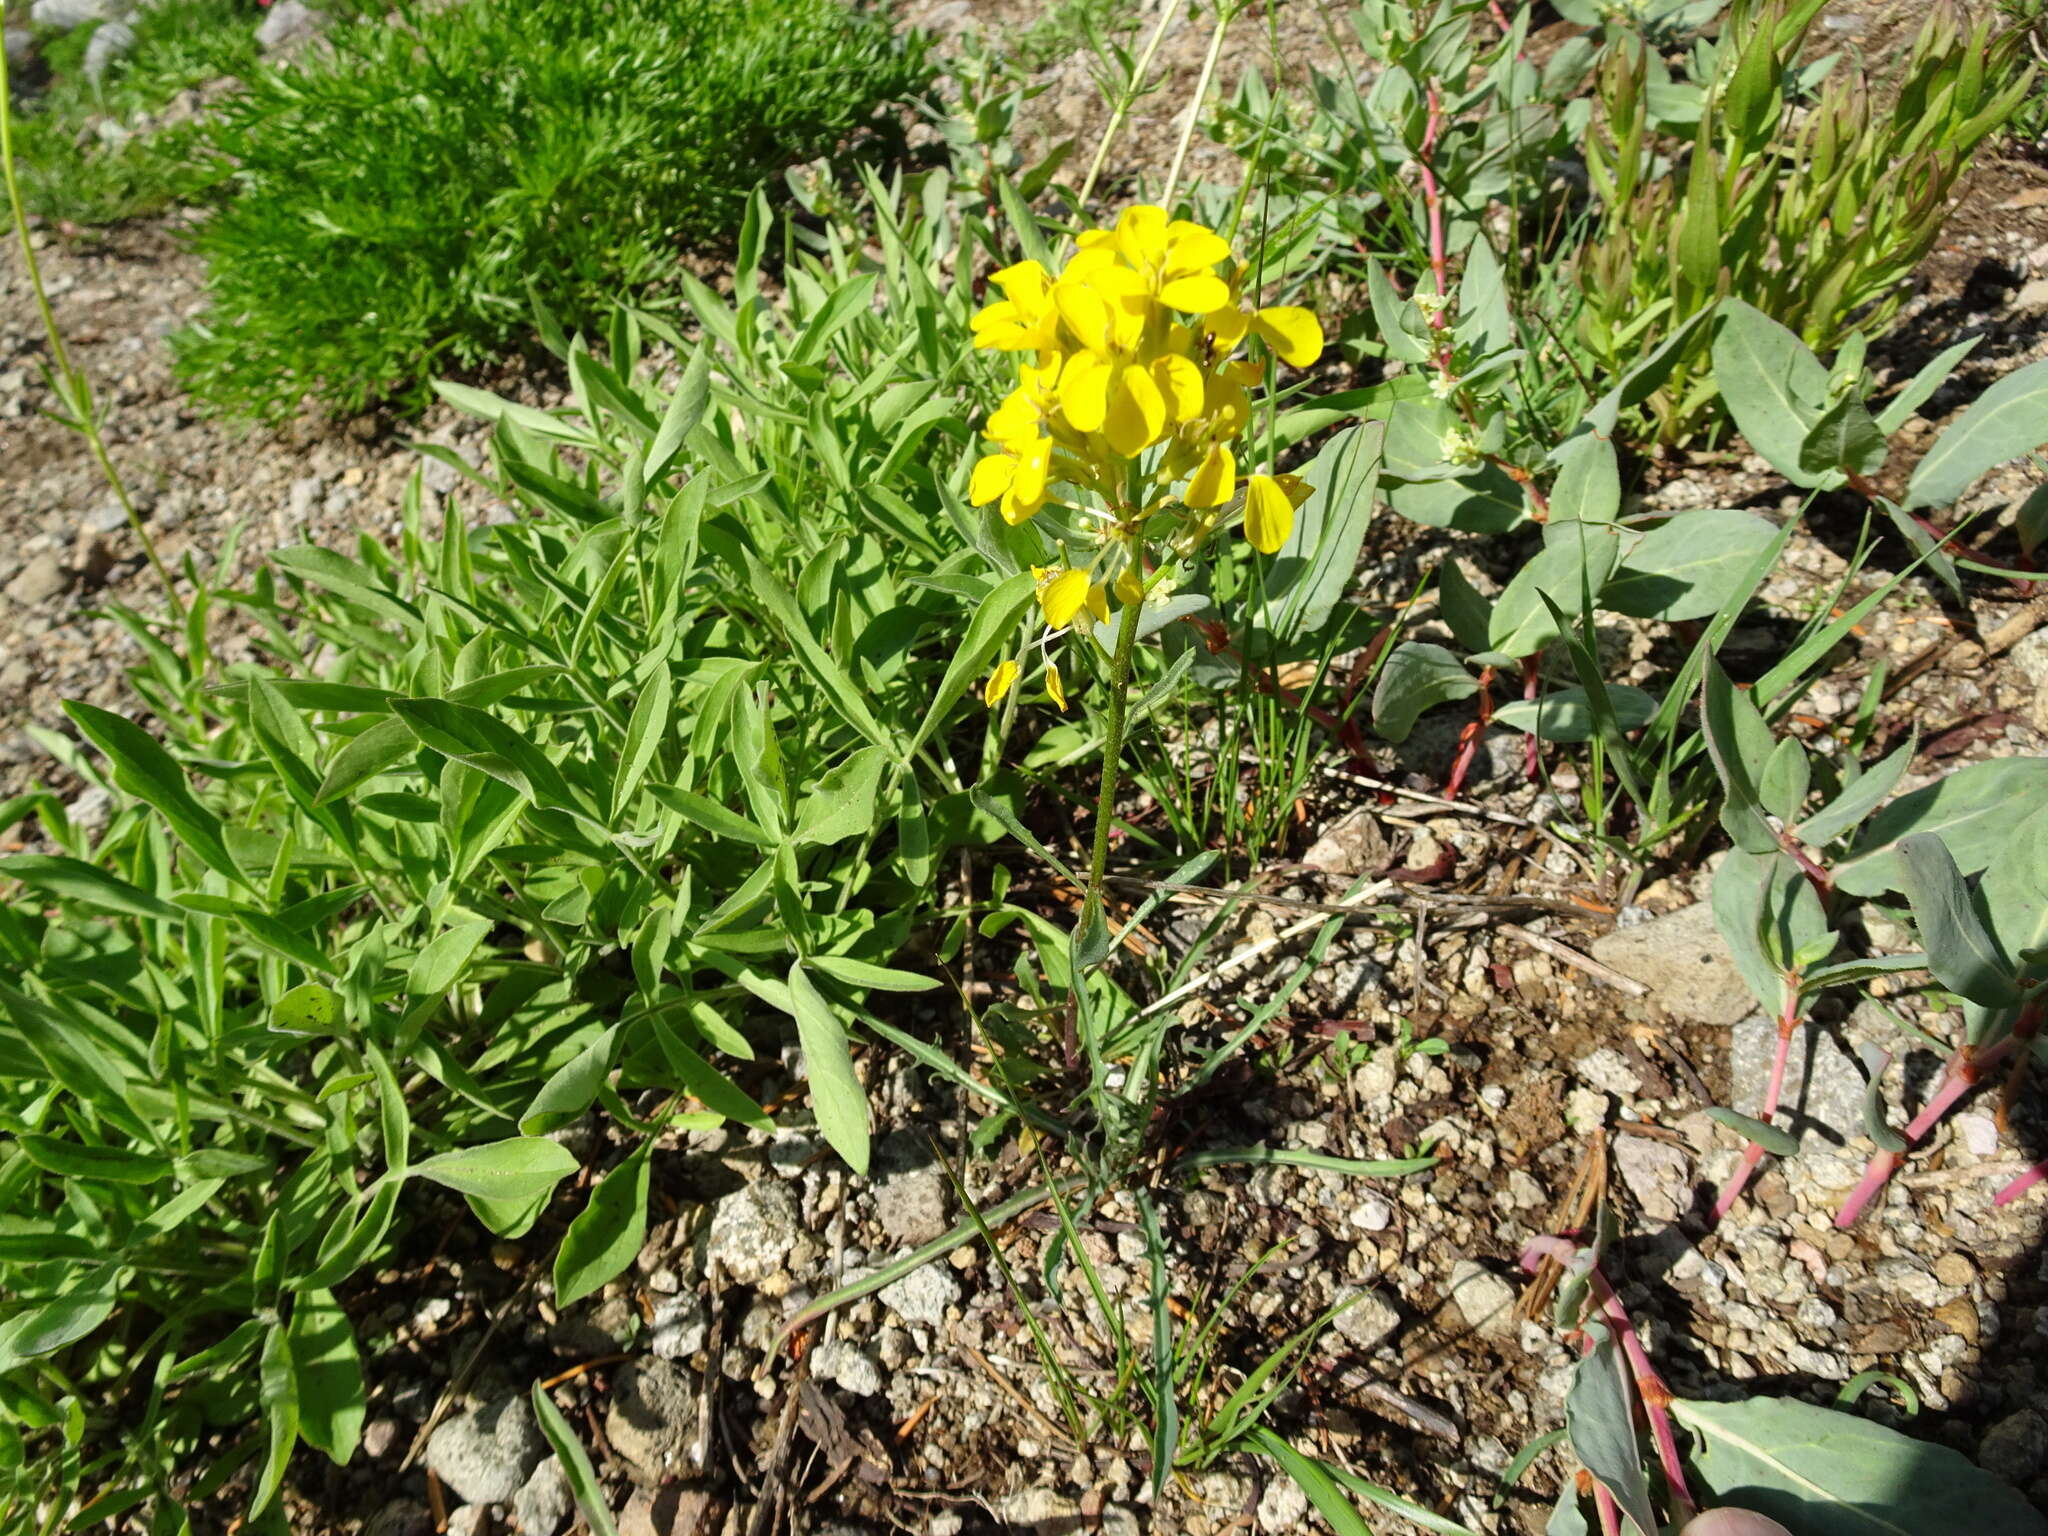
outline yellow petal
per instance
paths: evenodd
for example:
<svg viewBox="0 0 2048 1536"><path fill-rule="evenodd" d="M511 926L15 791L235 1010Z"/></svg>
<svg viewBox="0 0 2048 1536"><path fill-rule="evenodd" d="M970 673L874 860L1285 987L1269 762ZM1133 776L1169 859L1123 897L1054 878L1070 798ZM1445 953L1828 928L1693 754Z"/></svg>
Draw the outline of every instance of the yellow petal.
<svg viewBox="0 0 2048 1536"><path fill-rule="evenodd" d="M1032 306L1042 304L1047 289L1050 285L1050 278L1045 268L1036 260L1026 260L1014 264L991 274L991 281L1012 301L1021 305Z"/></svg>
<svg viewBox="0 0 2048 1536"><path fill-rule="evenodd" d="M1160 303L1171 309L1185 313L1210 313L1221 309L1229 303L1228 285L1212 274L1203 273L1176 277L1163 284L1158 295Z"/></svg>
<svg viewBox="0 0 2048 1536"><path fill-rule="evenodd" d="M1076 569L1066 569L1051 577L1039 589L1039 601L1047 623L1054 628L1063 628L1070 625L1088 598L1090 584L1087 572Z"/></svg>
<svg viewBox="0 0 2048 1536"><path fill-rule="evenodd" d="M1262 553L1274 554L1286 543L1294 524L1294 503L1286 491L1273 477L1254 475L1248 479L1244 515L1244 531L1249 542Z"/></svg>
<svg viewBox="0 0 2048 1536"><path fill-rule="evenodd" d="M1019 445L1037 436L1043 413L1038 404L1025 396L1022 390L1012 391L989 417L984 429L984 435L991 440L1009 445Z"/></svg>
<svg viewBox="0 0 2048 1536"><path fill-rule="evenodd" d="M1052 446L1050 440L1041 438L1028 445L1018 454L1018 465L1012 484L1012 494L1021 500L1042 503L1048 483Z"/></svg>
<svg viewBox="0 0 2048 1536"><path fill-rule="evenodd" d="M1320 323L1312 312L1301 307L1283 306L1258 310L1252 318L1252 328L1284 362L1296 367L1308 367L1318 359L1325 341Z"/></svg>
<svg viewBox="0 0 2048 1536"><path fill-rule="evenodd" d="M1062 679L1057 663L1048 660L1045 677L1045 685L1047 693L1063 713L1067 707L1067 699Z"/></svg>
<svg viewBox="0 0 2048 1536"><path fill-rule="evenodd" d="M1102 429L1113 450L1124 458L1134 457L1162 435L1167 419L1165 400L1149 374L1140 368L1127 367L1120 370L1116 385L1111 391Z"/></svg>
<svg viewBox="0 0 2048 1536"><path fill-rule="evenodd" d="M1194 420L1202 415L1205 395L1204 377L1200 368L1188 358L1170 354L1152 363L1150 372L1166 403L1168 423Z"/></svg>
<svg viewBox="0 0 2048 1536"><path fill-rule="evenodd" d="M1164 209L1151 205L1132 205L1124 210L1118 221L1116 232L1118 244L1126 258L1137 266L1155 266L1166 257L1168 217Z"/></svg>
<svg viewBox="0 0 2048 1536"><path fill-rule="evenodd" d="M1106 415L1111 368L1107 362L1091 353L1082 352L1070 356L1061 374L1058 389L1060 409L1067 424L1077 432L1090 433L1101 430Z"/></svg>
<svg viewBox="0 0 2048 1536"><path fill-rule="evenodd" d="M1113 318L1108 300L1090 284L1065 278L1053 288L1053 300L1061 318L1082 346L1096 352L1107 351L1111 341Z"/></svg>
<svg viewBox="0 0 2048 1536"><path fill-rule="evenodd" d="M984 685L982 696L986 706L993 707L1008 693L1019 675L1019 666L1015 660L1005 660L996 667Z"/></svg>
<svg viewBox="0 0 2048 1536"><path fill-rule="evenodd" d="M1138 565L1134 562L1126 565L1115 581L1115 594L1124 606L1135 606L1143 601L1144 589L1142 573Z"/></svg>
<svg viewBox="0 0 2048 1536"><path fill-rule="evenodd" d="M1229 258L1231 254L1228 242L1204 225L1185 220L1176 220L1167 227L1168 258L1167 269L1171 275L1204 271Z"/></svg>
<svg viewBox="0 0 2048 1536"><path fill-rule="evenodd" d="M975 465L970 484L970 499L973 505L980 506L995 500L1008 490L1015 475L1018 460L1006 453L981 458Z"/></svg>
<svg viewBox="0 0 2048 1536"><path fill-rule="evenodd" d="M1204 314L1202 322L1203 329L1210 334L1218 351L1226 353L1234 349L1246 335L1250 325L1250 316L1235 306L1224 307L1220 306Z"/></svg>
<svg viewBox="0 0 2048 1536"><path fill-rule="evenodd" d="M1226 445L1219 443L1212 446L1194 475L1189 481L1183 498L1189 507L1208 508L1222 505L1234 497L1236 475L1233 455Z"/></svg>
<svg viewBox="0 0 2048 1536"><path fill-rule="evenodd" d="M1106 587L1098 582L1090 585L1086 595L1085 610L1098 621L1107 622L1109 612Z"/></svg>

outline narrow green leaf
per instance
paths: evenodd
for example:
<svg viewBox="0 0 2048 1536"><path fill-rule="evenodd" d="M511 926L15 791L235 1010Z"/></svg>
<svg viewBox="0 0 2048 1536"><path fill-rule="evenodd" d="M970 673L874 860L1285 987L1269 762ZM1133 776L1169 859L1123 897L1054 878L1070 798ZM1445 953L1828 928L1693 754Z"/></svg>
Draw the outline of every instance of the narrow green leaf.
<svg viewBox="0 0 2048 1536"><path fill-rule="evenodd" d="M616 825L639 787L668 730L673 697L673 683L666 660L657 660L632 712L611 793L610 818Z"/></svg>
<svg viewBox="0 0 2048 1536"><path fill-rule="evenodd" d="M183 770L156 740L132 720L75 699L64 703L65 710L89 741L109 759L116 785L157 811L175 834L207 865L237 885L247 885L246 878L227 850L220 818L194 798Z"/></svg>
<svg viewBox="0 0 2048 1536"><path fill-rule="evenodd" d="M547 1193L564 1177L578 1169L575 1156L557 1142L545 1138L521 1136L440 1154L413 1166L412 1173L467 1195L500 1203L525 1202Z"/></svg>
<svg viewBox="0 0 2048 1536"><path fill-rule="evenodd" d="M557 1306L566 1306L597 1290L624 1271L638 1253L645 1240L647 1203L653 1141L649 1138L595 1186L585 1206L570 1223L556 1256L553 1272Z"/></svg>
<svg viewBox="0 0 2048 1536"><path fill-rule="evenodd" d="M1948 505L1960 497L1979 476L2001 463L2012 460L2048 442L2048 359L2039 360L2003 377L1983 393L1940 437L1917 465L1907 486L1906 507L1911 508Z"/></svg>
<svg viewBox="0 0 2048 1536"><path fill-rule="evenodd" d="M800 960L791 963L787 978L790 1009L796 1021L817 1122L826 1139L856 1173L866 1175L869 1164L870 1113L866 1097L853 1070L849 1040L842 1021L811 980Z"/></svg>
<svg viewBox="0 0 2048 1536"><path fill-rule="evenodd" d="M249 1508L252 1517L264 1511L278 1495L290 1457L298 1438L299 1420L295 1373L285 1324L272 1323L265 1335L259 1366L259 1398L266 1426L267 1441L257 1487Z"/></svg>
<svg viewBox="0 0 2048 1536"><path fill-rule="evenodd" d="M430 997L445 993L461 976L478 947L495 925L491 921L480 919L456 926L437 936L416 956L408 972L407 989L409 996Z"/></svg>
<svg viewBox="0 0 2048 1536"><path fill-rule="evenodd" d="M351 1323L328 1289L311 1289L300 1292L294 1304L288 1331L290 1361L301 1436L337 1465L347 1465L357 1446L365 1416L366 1400L360 1359Z"/></svg>
<svg viewBox="0 0 2048 1536"><path fill-rule="evenodd" d="M603 1490L585 1450L541 1383L535 1382L530 1394L533 1409L540 1428L559 1460L576 1503L593 1536L618 1536Z"/></svg>
<svg viewBox="0 0 2048 1536"><path fill-rule="evenodd" d="M619 1026L613 1025L599 1032L577 1054L553 1072L540 1087L517 1123L523 1137L542 1136L575 1120L588 1110L609 1073Z"/></svg>
<svg viewBox="0 0 2048 1536"><path fill-rule="evenodd" d="M52 895L98 911L155 920L183 921L183 911L83 861L57 855L19 854L0 859L0 874L12 877Z"/></svg>
<svg viewBox="0 0 2048 1536"><path fill-rule="evenodd" d="M1928 957L1928 967L1947 989L1986 1007L2009 1007L2021 996L2010 969L1983 924L1960 870L1940 838L1926 833L1904 837L1897 846L1904 890Z"/></svg>

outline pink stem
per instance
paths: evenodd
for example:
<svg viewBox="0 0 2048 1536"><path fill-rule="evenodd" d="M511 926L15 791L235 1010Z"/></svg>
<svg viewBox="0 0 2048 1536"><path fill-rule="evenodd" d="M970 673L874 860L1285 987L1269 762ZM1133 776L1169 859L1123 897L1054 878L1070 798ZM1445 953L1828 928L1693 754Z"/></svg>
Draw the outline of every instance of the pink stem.
<svg viewBox="0 0 2048 1536"><path fill-rule="evenodd" d="M2010 1035L1979 1052L1966 1045L1951 1055L1940 1088L1903 1132L1908 1145L1919 1143L1951 1109L1977 1085L1983 1072L1996 1064L2013 1051L2014 1039ZM1904 1160L1901 1155L1881 1150L1871 1156L1864 1174L1843 1205L1834 1222L1836 1229L1846 1230L1859 1219L1866 1205L1880 1192Z"/></svg>
<svg viewBox="0 0 2048 1536"><path fill-rule="evenodd" d="M1834 1223L1837 1228L1845 1230L1859 1220L1865 1206L1882 1191L1892 1175L1905 1162L1902 1155L1880 1149L1871 1157L1861 1178L1845 1200Z"/></svg>
<svg viewBox="0 0 2048 1536"><path fill-rule="evenodd" d="M2035 1185L2048 1179L2048 1159L2035 1164L2002 1189L1994 1198L1994 1207L2002 1207L2018 1200Z"/></svg>
<svg viewBox="0 0 2048 1536"><path fill-rule="evenodd" d="M1524 690L1523 695L1524 701L1534 701L1538 695L1540 655L1535 652L1523 658ZM1529 780L1534 783L1540 779L1540 742L1536 731L1530 730L1526 744L1526 772Z"/></svg>
<svg viewBox="0 0 2048 1536"><path fill-rule="evenodd" d="M1634 1378L1638 1398L1643 1408L1673 1500L1678 1509L1677 1524L1683 1525L1697 1511L1685 1479L1673 1424L1667 1409L1673 1395L1653 1365L1614 1289L1596 1265L1587 1277L1602 1314L1622 1346ZM1568 1264L1573 1252L1572 1245L1561 1238L1536 1238L1525 1248L1520 1260L1524 1268L1533 1270L1543 1256Z"/></svg>
<svg viewBox="0 0 2048 1536"><path fill-rule="evenodd" d="M1733 1174L1718 1195L1712 1213L1716 1224L1725 1218L1742 1194L1765 1154L1765 1150L1759 1143L1749 1142L1744 1147L1742 1158Z"/></svg>
<svg viewBox="0 0 2048 1536"><path fill-rule="evenodd" d="M1438 298L1448 296L1448 270L1440 188L1433 169L1433 154L1444 123L1439 86L1432 80L1427 89L1428 114L1424 137L1417 156L1423 182L1425 203L1428 213L1431 262ZM1446 314L1441 308L1431 318L1432 328L1443 329L1449 322Z"/></svg>
<svg viewBox="0 0 2048 1536"><path fill-rule="evenodd" d="M1760 1118L1767 1122L1773 1119L1779 1107L1788 1061L1790 1040L1798 1024L1798 988L1795 977L1785 977L1785 996L1779 1021L1779 1032L1772 1071ZM1746 1144L1741 1162L1717 1198L1713 1213L1716 1223L1723 1219L1736 1203L1765 1154L1765 1148L1753 1141Z"/></svg>
<svg viewBox="0 0 2048 1536"><path fill-rule="evenodd" d="M1595 1499L1604 1536L1622 1536L1621 1515L1617 1504L1604 1485L1595 1478L1594 1483Z"/></svg>

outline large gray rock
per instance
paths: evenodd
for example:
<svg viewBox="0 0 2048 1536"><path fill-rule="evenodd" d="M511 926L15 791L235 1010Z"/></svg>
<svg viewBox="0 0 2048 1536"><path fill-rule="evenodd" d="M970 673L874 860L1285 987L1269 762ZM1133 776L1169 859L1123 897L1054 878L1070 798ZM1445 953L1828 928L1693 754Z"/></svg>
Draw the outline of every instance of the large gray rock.
<svg viewBox="0 0 2048 1536"><path fill-rule="evenodd" d="M2010 660L2030 685L2027 705L2031 722L2036 729L2048 734L2048 629L2039 629L2021 639L2010 651Z"/></svg>
<svg viewBox="0 0 2048 1536"><path fill-rule="evenodd" d="M1779 1108L1781 1116L1789 1116L1789 1128L1800 1134L1816 1129L1833 1144L1847 1143L1862 1132L1865 1079L1857 1061L1835 1038L1810 1022L1796 1029L1791 1039ZM1745 1115L1760 1116L1777 1046L1778 1032L1776 1021L1754 1014L1738 1023L1732 1032L1731 1070L1735 1108Z"/></svg>
<svg viewBox="0 0 2048 1536"><path fill-rule="evenodd" d="M27 606L46 602L62 594L70 584L71 577L55 554L46 552L30 559L4 590L4 595L12 601Z"/></svg>
<svg viewBox="0 0 2048 1536"><path fill-rule="evenodd" d="M35 0L29 12L33 26L68 31L92 22L123 19L131 12L126 0Z"/></svg>
<svg viewBox="0 0 2048 1536"><path fill-rule="evenodd" d="M798 1206L794 1195L782 1185L763 1179L721 1199L714 1212L707 1241L707 1262L716 1260L731 1279L743 1284L757 1284L777 1273L800 1235Z"/></svg>
<svg viewBox="0 0 2048 1536"><path fill-rule="evenodd" d="M551 1454L541 1461L513 1499L513 1517L520 1536L554 1536L567 1519L573 1506L573 1498L559 1459Z"/></svg>
<svg viewBox="0 0 2048 1536"><path fill-rule="evenodd" d="M1344 1309L1337 1313L1332 1326L1336 1333L1358 1349L1371 1350L1387 1340L1400 1328L1402 1320L1399 1308L1376 1288L1367 1290L1356 1287L1345 1287L1337 1293L1336 1302Z"/></svg>
<svg viewBox="0 0 2048 1536"><path fill-rule="evenodd" d="M1986 1432L1980 1445L1977 1461L1987 1470L2014 1483L2024 1483L2048 1467L2048 1415L2032 1409L2024 1409L1993 1424Z"/></svg>
<svg viewBox="0 0 2048 1536"><path fill-rule="evenodd" d="M605 1434L612 1448L648 1481L658 1481L677 1469L697 1426L700 1399L692 1376L659 1357L635 1361L621 1372L613 1391L605 1422Z"/></svg>
<svg viewBox="0 0 2048 1536"><path fill-rule="evenodd" d="M97 28L89 40L82 68L87 78L94 83L100 82L113 62L131 52L136 45L136 35L132 27L122 21L108 21Z"/></svg>
<svg viewBox="0 0 2048 1536"><path fill-rule="evenodd" d="M948 1229L947 1188L943 1174L938 1167L929 1165L890 1174L875 1184L874 1197L877 1220L894 1243L915 1247L936 1239Z"/></svg>
<svg viewBox="0 0 2048 1536"><path fill-rule="evenodd" d="M525 1396L514 1394L455 1415L442 1423L429 1439L424 1460L440 1479L467 1504L507 1503L515 1497L549 1449Z"/></svg>
<svg viewBox="0 0 2048 1536"><path fill-rule="evenodd" d="M317 33L325 23L325 14L306 5L300 0L279 0L270 9L256 32L256 40L260 48L268 53L301 41Z"/></svg>
<svg viewBox="0 0 2048 1536"><path fill-rule="evenodd" d="M1647 1217L1656 1221L1675 1221L1690 1207L1691 1166L1684 1152L1669 1143L1624 1134L1615 1139L1613 1154L1619 1173Z"/></svg>
<svg viewBox="0 0 2048 1536"><path fill-rule="evenodd" d="M1499 1339L1512 1339L1518 1335L1518 1322L1514 1315L1516 1296L1515 1288L1495 1273L1474 1261L1464 1260L1454 1265L1450 1285L1451 1296L1467 1326L1482 1335Z"/></svg>
<svg viewBox="0 0 2048 1536"><path fill-rule="evenodd" d="M1647 986L1656 1000L1672 1017L1716 1025L1734 1025L1757 1005L1741 977L1728 946L1715 927L1709 904L1702 902L1601 937L1590 947L1594 958Z"/></svg>
<svg viewBox="0 0 2048 1536"><path fill-rule="evenodd" d="M879 1299L907 1322L933 1327L941 1326L945 1320L947 1309L960 1299L960 1287L948 1265L935 1261L912 1271L881 1289Z"/></svg>

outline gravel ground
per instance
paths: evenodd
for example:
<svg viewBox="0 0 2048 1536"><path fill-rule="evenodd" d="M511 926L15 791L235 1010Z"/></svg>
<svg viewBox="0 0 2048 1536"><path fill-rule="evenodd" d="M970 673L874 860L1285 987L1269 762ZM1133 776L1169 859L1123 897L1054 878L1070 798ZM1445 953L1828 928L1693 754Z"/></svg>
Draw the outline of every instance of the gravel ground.
<svg viewBox="0 0 2048 1536"><path fill-rule="evenodd" d="M1710 1230L1701 1199L1735 1164L1738 1142L1703 1113L1758 1081L1770 1037L1703 914L1708 870L1661 870L1630 897L1542 828L1557 806L1521 775L1520 736L1489 737L1465 805L1435 804L1460 717L1446 710L1376 768L1406 793L1390 802L1337 771L1316 785L1268 883L1277 897L1331 899L1355 876L1456 860L1448 880L1413 890L1406 930L1351 926L1256 1048L1277 1073L1231 1079L1170 1106L1173 1136L1383 1158L1433 1144L1446 1160L1427 1177L1369 1182L1301 1168L1217 1169L1155 1187L1181 1301L1197 1315L1256 1266L1227 1328L1226 1358L1242 1366L1332 1303L1355 1296L1276 1415L1284 1433L1485 1532L1539 1531L1564 1462L1550 1451L1498 1511L1490 1474L1560 1420L1570 1357L1548 1329L1516 1315L1520 1244L1569 1222L1569 1194L1590 1163L1607 1169L1626 1218L1614 1274L1674 1390L1705 1397L1760 1390L1826 1399L1857 1371L1894 1371L1923 1399L1910 1423L1872 1396L1864 1409L1959 1448L2048 1504L2048 1203L1991 1209L1989 1195L2019 1157L1981 1106L1952 1117L1858 1229L1838 1234L1829 1219L1861 1164L1857 1042L1900 1038L1872 1009L1823 1011L1792 1074L1803 1150L1764 1171L1732 1217ZM967 1122L951 1092L889 1054L863 1059L880 1134L876 1177L857 1181L824 1150L787 1060L748 1085L765 1102L792 1095L773 1136L719 1131L680 1138L655 1161L655 1228L627 1276L572 1309L553 1308L546 1275L575 1187L524 1242L489 1244L458 1204L423 1190L393 1263L343 1298L364 1340L375 1390L362 1454L348 1470L302 1454L291 1474L292 1529L313 1536L560 1531L571 1518L566 1488L524 1402L529 1382L555 1376L628 1536L754 1531L764 1485L792 1489L794 1528L825 1532L1294 1532L1311 1526L1294 1486L1236 1458L1153 1491L1142 1442L1073 1442L1006 1277L972 1243L840 1313L795 1362L775 1335L799 1304L940 1234L962 1215L945 1165ZM384 420L248 436L195 416L171 383L165 336L196 310L201 286L171 222L42 241L59 320L106 401L110 442L170 560L243 569L270 547L388 535L416 456ZM0 793L65 778L36 732L61 728L60 698L119 701L131 646L103 609L153 606L151 575L75 437L42 417L41 334L16 261L0 285ZM1887 697L1881 734L1924 742L1908 787L1974 759L2048 750L2048 630L1990 656L1982 641L2023 607L2021 590L1980 581L1965 606L1916 580L1872 618L1804 706L1813 731L1853 711L1872 667L1933 659ZM2019 160L1986 167L1880 363L1902 376L1960 334L1987 338L1959 380L1925 409L1937 420L2048 347L2048 175ZM1058 1297L1041 1280L1054 1222L1041 1210L1005 1230L1007 1269L1069 1367L1091 1381L1110 1364L1099 1307L1069 1265ZM1786 629L1841 576L1857 523L1823 504L1729 650L1767 665ZM1776 515L1800 504L1760 461L1731 456L1654 464L1645 507L1743 506ZM1119 1193L1082 1215L1082 1239L1116 1307L1150 1327L1136 1200ZM1199 1050L1285 982L1307 939L1297 934L1183 1006L1183 1036ZM1125 163L1163 164L1207 31L1182 24L1161 51L1169 87L1140 107ZM1372 606L1403 601L1445 542L1390 518L1373 532L1357 596ZM1049 68L1029 133L1089 140L1102 110L1081 55ZM966 1166L967 1197L986 1207L1038 1178L1035 1158L1013 1144ZM1658 676L1683 642L1659 626L1619 624L1608 639L1629 678ZM1013 24L1040 9L1024 0L925 6L933 25ZM1510 540L1456 549L1482 591L1506 580L1524 552ZM1301 3L1282 10L1286 57L1316 59L1319 32ZM1242 919L1239 944L1285 936L1300 913L1275 906ZM622 1153L594 1119L565 1133L598 1170ZM436 412L409 431L475 453L472 428ZM1173 953L1205 920L1191 905L1163 912L1159 941ZM2009 507L2027 473L1991 478L1968 509ZM916 1027L965 1054L958 1017L930 1013ZM201 1518L224 1531L238 1506L234 1484ZM1900 6L1851 8L1881 38ZM1903 1080L1923 1092L1933 1058L1913 1055ZM1859 581L1883 580L1898 549L1884 546ZM1621 985L1557 954L1559 945L1621 975ZM442 498L453 479L427 462L427 489Z"/></svg>

